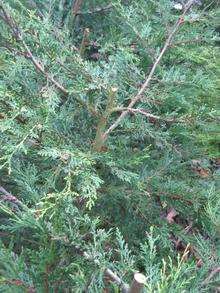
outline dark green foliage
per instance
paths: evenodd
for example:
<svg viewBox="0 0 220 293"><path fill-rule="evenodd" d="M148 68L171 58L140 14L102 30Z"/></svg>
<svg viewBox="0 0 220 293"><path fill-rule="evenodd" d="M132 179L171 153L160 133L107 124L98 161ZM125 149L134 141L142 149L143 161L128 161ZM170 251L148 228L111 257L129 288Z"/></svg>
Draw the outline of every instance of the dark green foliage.
<svg viewBox="0 0 220 293"><path fill-rule="evenodd" d="M84 1L77 16L72 13L72 1L65 0L30 1L0 1L1 12L0 31L0 186L0 292L102 292L105 287L116 293L119 288L103 279L104 269L109 268L115 272L125 281L130 283L134 272L138 270L147 276L146 292L214 292L219 289L220 273L209 279L210 273L220 264L220 223L219 172L219 113L218 109L219 85L219 53L217 29L218 3L197 5L191 8L156 69L149 87L134 107L138 112L131 111L103 141L103 135L135 96L143 84L181 12L173 8L173 1L117 1ZM11 28L10 23L19 28L22 38ZM12 17L7 21L4 11Z"/></svg>

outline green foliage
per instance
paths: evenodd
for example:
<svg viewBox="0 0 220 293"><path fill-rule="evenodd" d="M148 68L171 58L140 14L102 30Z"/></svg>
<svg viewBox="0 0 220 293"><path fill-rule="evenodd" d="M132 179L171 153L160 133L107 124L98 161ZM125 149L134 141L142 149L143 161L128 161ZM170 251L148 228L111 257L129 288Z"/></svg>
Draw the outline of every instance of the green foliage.
<svg viewBox="0 0 220 293"><path fill-rule="evenodd" d="M217 105L219 93L219 51L216 19L219 14L218 5L195 5L188 13L156 69L150 84L134 107L137 111L130 111L116 128L103 139L106 132L137 94L160 53L173 26L182 14L173 7L173 1L166 0L154 1L106 1L102 0L84 1L77 16L72 14L72 1L48 1L11 0L0 2L0 169L0 245L0 292L101 292L108 287L113 292L118 292L118 287L103 278L105 269L109 268L127 283L131 282L133 273L138 270L147 276L146 292L216 292L220 276L216 274L209 278L210 274L220 263L220 203L218 191L219 187L219 113ZM12 17L5 20L4 10ZM170 219L173 210L176 214Z"/></svg>

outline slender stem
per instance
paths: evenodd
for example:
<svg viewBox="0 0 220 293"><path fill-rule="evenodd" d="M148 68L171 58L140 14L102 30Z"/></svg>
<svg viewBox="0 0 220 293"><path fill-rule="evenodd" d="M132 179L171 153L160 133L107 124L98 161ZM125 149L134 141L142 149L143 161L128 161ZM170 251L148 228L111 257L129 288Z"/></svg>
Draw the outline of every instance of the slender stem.
<svg viewBox="0 0 220 293"><path fill-rule="evenodd" d="M175 120L173 119L168 119L155 115L152 114L147 112L145 109L137 109L125 107L121 107L123 108L113 108L111 112L112 113L116 112L120 112L129 111L131 113L136 113L144 115L146 117L151 119L164 121L168 122L172 122Z"/></svg>
<svg viewBox="0 0 220 293"><path fill-rule="evenodd" d="M196 38L194 39L184 40L177 42L174 43L170 45L171 49L172 47L176 47L177 46L178 47L182 45L186 45L195 43L198 44L196 43L201 43L206 42L206 40L202 38Z"/></svg>
<svg viewBox="0 0 220 293"><path fill-rule="evenodd" d="M5 187L0 186L0 198L4 200L12 203L18 204L22 203L18 200L18 198L13 195L4 188ZM1 195L2 193L3 195L3 196Z"/></svg>

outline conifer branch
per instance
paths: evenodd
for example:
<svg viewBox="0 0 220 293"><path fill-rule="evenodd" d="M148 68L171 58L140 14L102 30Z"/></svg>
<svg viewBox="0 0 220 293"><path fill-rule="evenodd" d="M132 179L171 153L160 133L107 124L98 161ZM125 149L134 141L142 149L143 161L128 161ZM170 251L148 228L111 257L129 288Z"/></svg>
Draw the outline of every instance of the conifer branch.
<svg viewBox="0 0 220 293"><path fill-rule="evenodd" d="M70 94L68 90L59 82L52 77L44 68L44 67L40 61L38 61L36 57L35 57L27 44L24 39L22 33L20 29L13 19L8 13L4 7L3 6L2 2L0 2L0 9L2 12L2 14L0 14L0 18L8 25L11 30L13 37L15 37L16 41L22 45L25 50L25 54L21 54L27 59L30 60L37 70L38 71L43 75L65 96L69 96ZM96 116L98 114L94 107L93 107L77 96L74 96L78 103L87 108L88 111L92 114Z"/></svg>
<svg viewBox="0 0 220 293"><path fill-rule="evenodd" d="M148 76L147 77L141 88L136 95L131 100L127 108L129 109L133 107L141 98L144 93L148 88L154 74L162 58L167 50L170 46L173 38L176 33L181 25L182 25L184 21L184 17L194 3L194 0L190 0L186 3L184 11L180 17L178 19L168 37L159 55L153 65ZM129 110L124 110L121 114L117 119L105 132L103 136L103 140L106 140L108 135L116 128L117 128L123 119L129 114Z"/></svg>

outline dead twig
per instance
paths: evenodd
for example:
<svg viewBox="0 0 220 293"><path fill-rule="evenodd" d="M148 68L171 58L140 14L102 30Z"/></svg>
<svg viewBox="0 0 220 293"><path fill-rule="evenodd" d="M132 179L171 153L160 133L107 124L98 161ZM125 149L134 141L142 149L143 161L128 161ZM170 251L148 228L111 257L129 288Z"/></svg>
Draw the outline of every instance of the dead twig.
<svg viewBox="0 0 220 293"><path fill-rule="evenodd" d="M53 84L54 84L55 87L61 91L64 95L68 95L68 91L57 81L47 72L45 70L42 64L38 61L37 60L33 55L26 43L22 37L21 41L27 53L27 58L29 58L32 62L36 68L38 70Z"/></svg>
<svg viewBox="0 0 220 293"><path fill-rule="evenodd" d="M129 287L129 285L123 282L123 280L116 275L113 271L107 268L104 271L104 277L105 277L110 280L116 284L121 288L122 292L123 293L128 293ZM94 264L99 265L100 265L99 261L97 259L93 259L87 252L83 251L81 251L81 249L77 247L77 252L81 254L86 259L93 262Z"/></svg>

